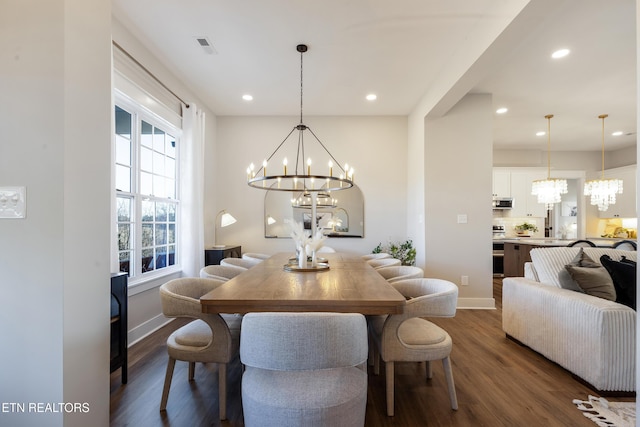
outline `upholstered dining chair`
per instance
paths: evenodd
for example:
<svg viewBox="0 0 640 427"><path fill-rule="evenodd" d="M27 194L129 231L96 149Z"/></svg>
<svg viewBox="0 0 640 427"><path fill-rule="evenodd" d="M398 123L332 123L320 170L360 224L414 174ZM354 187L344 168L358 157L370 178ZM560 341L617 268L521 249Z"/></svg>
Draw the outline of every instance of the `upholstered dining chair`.
<svg viewBox="0 0 640 427"><path fill-rule="evenodd" d="M389 253L383 252L379 252L381 253L374 253L362 255L361 257L366 261L373 259L379 259L392 258L392 257Z"/></svg>
<svg viewBox="0 0 640 427"><path fill-rule="evenodd" d="M228 266L229 265L243 268L248 269L260 263L261 261L252 260L239 258L225 258L220 261L220 265Z"/></svg>
<svg viewBox="0 0 640 427"><path fill-rule="evenodd" d="M263 253L251 252L247 252L242 254L242 259L247 259L251 261L258 262L264 261L264 260L269 258L271 255Z"/></svg>
<svg viewBox="0 0 640 427"><path fill-rule="evenodd" d="M389 283L393 283L402 280L424 277L424 272L421 268L414 266L408 266L396 265L394 266L390 266L377 268L376 271L382 275Z"/></svg>
<svg viewBox="0 0 640 427"><path fill-rule="evenodd" d="M376 269L384 267L393 266L397 266L401 265L401 261L399 259L393 258L386 258L382 259L373 259L366 261L371 266Z"/></svg>
<svg viewBox="0 0 640 427"><path fill-rule="evenodd" d="M637 243L631 240L622 240L615 242L612 246L612 247L617 249L634 251L637 250Z"/></svg>
<svg viewBox="0 0 640 427"><path fill-rule="evenodd" d="M249 313L243 317L240 350L240 358L245 367L242 379L242 400L245 427L313 426L364 426L367 392L366 360L367 356L367 328L364 316L356 313L306 313Z"/></svg>
<svg viewBox="0 0 640 427"><path fill-rule="evenodd" d="M370 336L374 345L374 373L378 375L380 356L385 363L387 411L388 416L394 416L394 362L417 362L426 361L427 379L432 378L432 370L431 361L442 360L452 409L457 410L458 406L450 359L452 340L446 331L422 317L454 317L456 309L458 289L456 285L446 280L427 278L419 278L395 282L391 285L408 299L403 313L386 316L370 316L368 324Z"/></svg>
<svg viewBox="0 0 640 427"><path fill-rule="evenodd" d="M221 280L225 281L233 278L248 269L242 267L229 265L209 265L204 267L200 271L200 277L205 278Z"/></svg>
<svg viewBox="0 0 640 427"><path fill-rule="evenodd" d="M567 246L572 247L595 247L596 245L592 241L586 240L577 240L573 242L567 245Z"/></svg>
<svg viewBox="0 0 640 427"><path fill-rule="evenodd" d="M184 317L196 319L172 333L167 340L167 348L169 357L160 407L161 412L166 410L168 398L176 360L189 362L188 376L190 381L194 379L195 367L195 362L210 363L218 363L219 389L218 393L219 405L219 415L221 420L226 419L226 388L227 364L233 360L238 353L241 322L242 317L238 315L203 314L199 298L224 283L223 281L199 278L180 278L171 280L160 287L160 294L163 314L167 317Z"/></svg>

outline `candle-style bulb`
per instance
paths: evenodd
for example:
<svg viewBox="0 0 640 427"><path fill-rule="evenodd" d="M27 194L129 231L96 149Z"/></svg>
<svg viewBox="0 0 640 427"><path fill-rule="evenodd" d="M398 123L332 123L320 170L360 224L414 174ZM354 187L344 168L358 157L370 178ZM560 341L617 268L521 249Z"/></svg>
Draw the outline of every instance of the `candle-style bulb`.
<svg viewBox="0 0 640 427"><path fill-rule="evenodd" d="M330 169L330 176L332 176L332 174L333 162L330 160L329 159L328 165Z"/></svg>
<svg viewBox="0 0 640 427"><path fill-rule="evenodd" d="M310 158L308 158L307 162L308 170L307 175L311 175L310 169L311 165L312 162Z"/></svg>
<svg viewBox="0 0 640 427"><path fill-rule="evenodd" d="M267 175L266 166L267 168L267 160L265 159L262 164L263 168L263 176L266 177Z"/></svg>
<svg viewBox="0 0 640 427"><path fill-rule="evenodd" d="M287 166L288 162L286 156L283 160L284 171L284 175L287 175Z"/></svg>

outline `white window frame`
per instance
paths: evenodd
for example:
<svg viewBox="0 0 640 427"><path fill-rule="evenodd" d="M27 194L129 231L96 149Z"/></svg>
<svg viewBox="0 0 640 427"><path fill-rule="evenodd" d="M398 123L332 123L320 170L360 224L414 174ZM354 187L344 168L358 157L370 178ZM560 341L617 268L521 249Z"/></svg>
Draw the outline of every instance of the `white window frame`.
<svg viewBox="0 0 640 427"><path fill-rule="evenodd" d="M131 178L131 192L124 192L116 190L114 184L114 209L117 209L117 200L119 196L132 199L133 246L134 268L130 267L129 278L129 286L134 286L176 273L181 272L180 232L181 228L180 203L180 153L182 130L126 95L117 89L114 92L114 111L116 106L125 110L132 115L132 153L131 166L133 171ZM175 165L175 170L176 199L170 199L150 196L156 201L175 203L176 207L175 234L175 264L146 272L142 272L141 264L142 254L141 244L142 240L142 201L151 197L140 193L140 176L141 172L140 161L141 146L140 137L140 127L142 120L155 127L175 137L176 142ZM114 256L119 267L119 249L116 243ZM116 222L115 227L116 241L119 223L116 212L115 216ZM115 171L115 156L113 166Z"/></svg>

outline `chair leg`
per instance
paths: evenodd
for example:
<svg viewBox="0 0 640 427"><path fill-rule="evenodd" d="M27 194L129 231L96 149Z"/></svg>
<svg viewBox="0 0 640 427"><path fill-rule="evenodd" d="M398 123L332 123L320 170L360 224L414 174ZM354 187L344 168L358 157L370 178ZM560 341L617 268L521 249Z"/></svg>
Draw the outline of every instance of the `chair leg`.
<svg viewBox="0 0 640 427"><path fill-rule="evenodd" d="M227 384L227 366L223 363L218 363L219 383L219 394L218 392L220 420L227 420L226 412Z"/></svg>
<svg viewBox="0 0 640 427"><path fill-rule="evenodd" d="M375 342L374 344L373 340L369 334L368 339L368 365L371 366L374 364L374 357L375 355L374 348Z"/></svg>
<svg viewBox="0 0 640 427"><path fill-rule="evenodd" d="M449 355L442 360L446 378L452 410L458 410L458 405L456 392L454 382L451 364Z"/></svg>
<svg viewBox="0 0 640 427"><path fill-rule="evenodd" d="M432 379L433 377L433 367L431 361L426 361L426 371L427 379Z"/></svg>
<svg viewBox="0 0 640 427"><path fill-rule="evenodd" d="M380 369L380 353L378 348L374 346L373 349L373 365L374 373L375 375L379 375Z"/></svg>
<svg viewBox="0 0 640 427"><path fill-rule="evenodd" d="M389 416L394 416L394 361L385 361L386 386L386 392L387 414Z"/></svg>
<svg viewBox="0 0 640 427"><path fill-rule="evenodd" d="M195 373L195 362L189 362L188 367L189 365L188 372L188 380L191 381L194 379Z"/></svg>
<svg viewBox="0 0 640 427"><path fill-rule="evenodd" d="M166 409L167 402L170 388L173 374L176 360L173 358L169 357L163 390L160 407L160 411L165 411Z"/></svg>

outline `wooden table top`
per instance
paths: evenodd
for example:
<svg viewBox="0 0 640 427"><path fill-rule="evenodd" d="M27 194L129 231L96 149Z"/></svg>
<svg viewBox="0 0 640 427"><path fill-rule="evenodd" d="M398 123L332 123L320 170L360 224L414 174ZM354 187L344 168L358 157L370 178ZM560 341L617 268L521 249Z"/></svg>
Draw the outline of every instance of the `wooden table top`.
<svg viewBox="0 0 640 427"><path fill-rule="evenodd" d="M202 311L206 313L290 312L352 312L366 314L395 314L403 312L406 299L397 291L377 272L358 256L339 253L322 253L322 257L327 258L330 269L314 272L295 272L285 271L284 266L293 253L279 253L244 272L212 291L201 297Z"/></svg>

